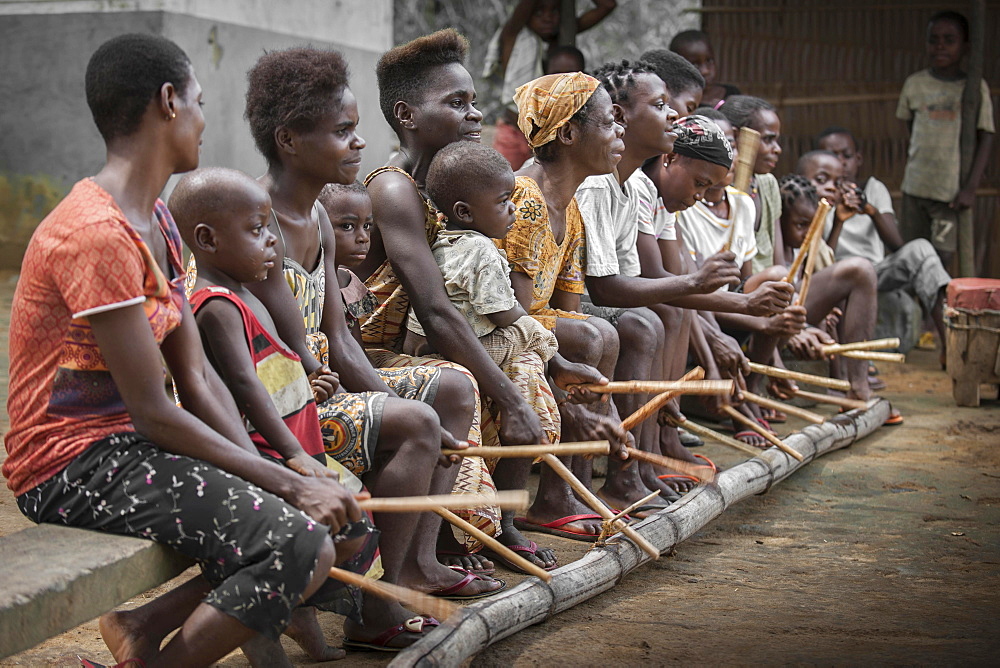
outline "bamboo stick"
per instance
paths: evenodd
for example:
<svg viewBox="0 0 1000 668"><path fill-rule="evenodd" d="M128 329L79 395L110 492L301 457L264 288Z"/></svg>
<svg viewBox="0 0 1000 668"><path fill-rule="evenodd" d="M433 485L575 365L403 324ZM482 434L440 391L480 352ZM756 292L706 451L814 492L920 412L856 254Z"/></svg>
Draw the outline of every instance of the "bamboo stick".
<svg viewBox="0 0 1000 668"><path fill-rule="evenodd" d="M734 179L733 186L741 192L748 193L755 163L760 144L760 132L745 126L740 129L737 141L737 163L734 172ZM732 242L733 234L731 230L729 240L723 250L728 250Z"/></svg>
<svg viewBox="0 0 1000 668"><path fill-rule="evenodd" d="M571 442L549 445L497 446L472 447L460 450L450 449L442 449L442 454L447 456L456 455L464 457L484 457L493 458L516 457L537 457L547 453L552 453L558 456L577 455L609 455L609 443L605 441L585 441L583 442Z"/></svg>
<svg viewBox="0 0 1000 668"><path fill-rule="evenodd" d="M819 234L825 222L825 218L831 207L830 203L823 197L820 201L813 219L800 248L807 249L812 242L814 235ZM805 252L800 252L794 259L787 275L783 280L789 283L794 282L805 256Z"/></svg>
<svg viewBox="0 0 1000 668"><path fill-rule="evenodd" d="M800 381L814 385L847 392L851 390L849 382L842 380L819 376L761 364L753 362L749 362L750 366L752 372L761 374L766 376Z"/></svg>
<svg viewBox="0 0 1000 668"><path fill-rule="evenodd" d="M835 405L849 409L864 409L868 406L864 401L820 393L815 393L803 390L797 390L796 395L806 399L809 399L817 402Z"/></svg>
<svg viewBox="0 0 1000 668"><path fill-rule="evenodd" d="M571 486L584 502L605 520L612 520L614 515L608 507L581 482L573 474L558 458L551 454L546 454L542 456L545 463L551 467L555 473ZM659 550L632 528L626 525L621 528L623 533L654 560L658 560L660 556Z"/></svg>
<svg viewBox="0 0 1000 668"><path fill-rule="evenodd" d="M840 354L841 356L856 359L897 363L905 363L905 355L901 353L891 353L871 351L846 351Z"/></svg>
<svg viewBox="0 0 1000 668"><path fill-rule="evenodd" d="M628 431L655 414L671 399L678 395L674 392L668 391L660 394L656 396L620 423L623 430ZM696 380L700 380L704 378L705 372L702 367L696 367L683 375L679 380L683 381Z"/></svg>
<svg viewBox="0 0 1000 668"><path fill-rule="evenodd" d="M489 506L495 506L506 509L523 509L529 506L529 493L525 490L510 490L487 494L448 494L410 497L381 497L358 501L359 507L363 510L373 512L413 512L434 511L438 508L461 509Z"/></svg>
<svg viewBox="0 0 1000 668"><path fill-rule="evenodd" d="M621 520L628 514L640 507L646 504L661 494L659 491L654 491L642 499L639 500L619 512L610 520L605 520L606 523L610 523L616 521Z"/></svg>
<svg viewBox="0 0 1000 668"><path fill-rule="evenodd" d="M822 238L821 232L816 232L812 238L808 250L808 256L805 261L805 265L803 279L796 298L794 304L798 306L804 305L811 285L811 279L814 272L816 260L819 250L819 242Z"/></svg>
<svg viewBox="0 0 1000 668"><path fill-rule="evenodd" d="M655 393L674 392L678 394L694 394L703 395L732 394L734 390L734 382L730 380L650 381L613 381L605 385L591 384L580 384L576 386L597 393L607 394L648 393Z"/></svg>
<svg viewBox="0 0 1000 668"><path fill-rule="evenodd" d="M370 579L358 574L336 567L330 567L329 577L351 585L382 598L399 602L405 607L434 617L440 621L444 621L460 607L450 601L391 583Z"/></svg>
<svg viewBox="0 0 1000 668"><path fill-rule="evenodd" d="M475 538L508 561L515 564L524 571L539 578L545 582L551 582L552 575L544 569L526 559L515 551L504 545L491 536L487 534L454 513L444 508L437 508L434 512L464 532Z"/></svg>
<svg viewBox="0 0 1000 668"><path fill-rule="evenodd" d="M754 457L758 456L762 450L749 445L727 435L718 432L712 429L686 419L679 421L671 418L671 422L677 426L682 426L691 433L698 435L704 438L709 438Z"/></svg>
<svg viewBox="0 0 1000 668"><path fill-rule="evenodd" d="M691 476L702 482L711 482L714 478L714 473L709 466L697 464L658 454L648 452L631 447L626 447L630 459L642 461L677 471L683 474Z"/></svg>
<svg viewBox="0 0 1000 668"><path fill-rule="evenodd" d="M731 406L723 406L722 410L733 419L734 423L739 422L756 432L781 450L799 461L804 461L804 457L798 451L784 443L783 441L766 429L756 421L746 416L738 410Z"/></svg>
<svg viewBox="0 0 1000 668"><path fill-rule="evenodd" d="M823 345L822 348L823 355L838 354L849 351L878 350L888 348L897 348L900 344L900 338L885 338L882 339Z"/></svg>
<svg viewBox="0 0 1000 668"><path fill-rule="evenodd" d="M782 411L790 415L794 415L803 419L816 424L821 424L826 421L823 416L808 410L752 393L748 391L743 391L744 398L758 405L775 410Z"/></svg>

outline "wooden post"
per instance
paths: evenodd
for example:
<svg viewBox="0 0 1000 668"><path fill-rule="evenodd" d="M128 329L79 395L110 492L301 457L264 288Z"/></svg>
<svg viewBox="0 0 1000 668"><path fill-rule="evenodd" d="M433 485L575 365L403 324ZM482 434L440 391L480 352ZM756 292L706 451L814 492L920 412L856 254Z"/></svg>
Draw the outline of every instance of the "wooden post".
<svg viewBox="0 0 1000 668"><path fill-rule="evenodd" d="M971 14L968 21L970 32L970 54L967 75L962 97L962 108L960 146L961 165L960 184L965 185L971 173L976 144L977 124L981 102L981 84L983 65L985 6L984 0L971 0ZM972 216L964 222L960 217L958 227L958 254L959 276L966 277L975 276L974 231Z"/></svg>
<svg viewBox="0 0 1000 668"><path fill-rule="evenodd" d="M560 0L560 25L558 39L559 46L575 46L575 41L577 30L576 3L575 0Z"/></svg>

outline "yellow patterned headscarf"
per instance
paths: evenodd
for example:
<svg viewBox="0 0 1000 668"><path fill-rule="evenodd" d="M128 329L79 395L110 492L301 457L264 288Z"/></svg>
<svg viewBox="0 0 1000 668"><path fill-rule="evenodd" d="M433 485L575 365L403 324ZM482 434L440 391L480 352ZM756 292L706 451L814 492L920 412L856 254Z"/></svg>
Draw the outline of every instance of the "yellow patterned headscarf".
<svg viewBox="0 0 1000 668"><path fill-rule="evenodd" d="M578 111L583 107L600 85L599 81L595 78L580 72L546 75L517 88L514 98L518 108L518 125L531 147L535 148L548 143L554 139L557 131Z"/></svg>

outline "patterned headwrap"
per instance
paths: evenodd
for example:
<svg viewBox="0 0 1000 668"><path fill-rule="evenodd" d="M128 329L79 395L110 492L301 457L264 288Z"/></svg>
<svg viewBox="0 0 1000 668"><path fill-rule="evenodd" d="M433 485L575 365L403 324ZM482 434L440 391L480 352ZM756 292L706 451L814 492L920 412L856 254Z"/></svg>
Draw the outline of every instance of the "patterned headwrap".
<svg viewBox="0 0 1000 668"><path fill-rule="evenodd" d="M673 131L678 135L673 148L674 153L692 158L706 161L723 166L728 169L732 166L733 150L727 138L713 120L700 115L692 115L679 120Z"/></svg>
<svg viewBox="0 0 1000 668"><path fill-rule="evenodd" d="M583 107L600 85L597 79L580 72L546 75L517 88L514 98L518 108L518 125L531 147L535 148L548 143L554 139L557 131L578 111Z"/></svg>

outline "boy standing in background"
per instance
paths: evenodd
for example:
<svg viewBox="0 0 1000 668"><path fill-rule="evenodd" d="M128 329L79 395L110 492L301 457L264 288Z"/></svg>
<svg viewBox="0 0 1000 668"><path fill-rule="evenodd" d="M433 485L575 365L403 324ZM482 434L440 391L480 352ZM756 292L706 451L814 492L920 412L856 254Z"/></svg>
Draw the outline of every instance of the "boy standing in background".
<svg viewBox="0 0 1000 668"><path fill-rule="evenodd" d="M908 156L902 187L903 194L901 227L904 239L929 238L947 268L957 248L957 231L959 220L972 216L971 208L991 150L995 130L990 92L985 81L980 81L981 100L977 121L977 137L971 172L965 182L961 182L960 140L963 92L967 75L961 68L961 61L968 51L969 31L967 19L956 11L941 11L931 17L928 28L927 52L932 66L909 76L904 83L896 113L898 118L907 122L910 133Z"/></svg>

